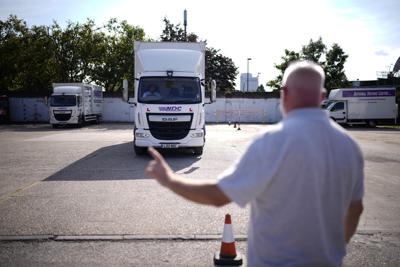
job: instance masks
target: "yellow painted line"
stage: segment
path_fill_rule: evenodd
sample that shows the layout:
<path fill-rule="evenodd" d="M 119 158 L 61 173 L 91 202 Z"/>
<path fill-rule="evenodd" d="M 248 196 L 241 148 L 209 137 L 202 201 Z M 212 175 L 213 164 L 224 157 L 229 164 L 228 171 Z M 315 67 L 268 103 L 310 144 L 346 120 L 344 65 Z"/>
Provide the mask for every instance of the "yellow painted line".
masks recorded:
<path fill-rule="evenodd" d="M 17 194 L 22 192 L 28 189 L 33 187 L 41 182 L 42 181 L 36 181 L 34 182 L 29 184 L 25 186 L 19 188 L 15 190 L 15 191 L 8 194 L 0 198 L 0 204 L 2 203 L 11 197 L 16 196 Z"/>

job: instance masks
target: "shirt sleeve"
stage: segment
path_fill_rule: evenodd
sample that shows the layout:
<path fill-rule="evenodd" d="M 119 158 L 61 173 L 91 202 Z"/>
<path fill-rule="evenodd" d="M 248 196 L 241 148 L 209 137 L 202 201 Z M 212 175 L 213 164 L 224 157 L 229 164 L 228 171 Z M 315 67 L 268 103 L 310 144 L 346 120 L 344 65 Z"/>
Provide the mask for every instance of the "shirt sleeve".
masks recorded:
<path fill-rule="evenodd" d="M 352 201 L 360 200 L 363 198 L 364 194 L 364 161 L 363 156 L 359 147 L 358 146 L 357 162 L 354 180 L 355 178 L 355 183 L 352 194 Z"/>
<path fill-rule="evenodd" d="M 265 154 L 261 155 L 260 151 L 261 141 L 259 138 L 249 146 L 247 150 L 237 162 L 218 177 L 218 186 L 230 200 L 236 203 L 240 206 L 243 207 L 250 201 L 264 191 L 264 189 L 269 180 L 268 174 L 264 171 L 269 168 L 264 164 Z"/>

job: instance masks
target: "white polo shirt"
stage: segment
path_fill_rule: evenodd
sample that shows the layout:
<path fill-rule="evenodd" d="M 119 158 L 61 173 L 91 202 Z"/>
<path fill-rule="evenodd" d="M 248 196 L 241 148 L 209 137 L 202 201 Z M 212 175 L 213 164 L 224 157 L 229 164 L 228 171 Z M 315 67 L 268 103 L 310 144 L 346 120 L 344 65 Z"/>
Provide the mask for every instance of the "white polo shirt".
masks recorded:
<path fill-rule="evenodd" d="M 324 110 L 317 108 L 291 110 L 282 122 L 271 127 L 250 145 L 242 157 L 230 168 L 220 175 L 218 186 L 232 201 L 243 207 L 250 201 L 251 211 L 248 239 L 248 266 L 341 266 L 346 250 L 344 231 L 344 218 L 351 201 L 363 199 L 363 157 L 358 145 L 343 129 L 330 119 Z"/>

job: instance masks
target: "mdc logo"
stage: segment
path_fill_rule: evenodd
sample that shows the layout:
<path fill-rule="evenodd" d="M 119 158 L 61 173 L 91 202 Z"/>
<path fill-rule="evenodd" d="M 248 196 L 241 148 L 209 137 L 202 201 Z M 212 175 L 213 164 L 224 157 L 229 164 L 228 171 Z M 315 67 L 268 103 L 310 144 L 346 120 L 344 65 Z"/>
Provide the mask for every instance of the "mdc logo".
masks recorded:
<path fill-rule="evenodd" d="M 180 106 L 170 106 L 166 107 L 159 107 L 159 111 L 169 112 L 180 111 L 181 111 L 182 107 Z"/>

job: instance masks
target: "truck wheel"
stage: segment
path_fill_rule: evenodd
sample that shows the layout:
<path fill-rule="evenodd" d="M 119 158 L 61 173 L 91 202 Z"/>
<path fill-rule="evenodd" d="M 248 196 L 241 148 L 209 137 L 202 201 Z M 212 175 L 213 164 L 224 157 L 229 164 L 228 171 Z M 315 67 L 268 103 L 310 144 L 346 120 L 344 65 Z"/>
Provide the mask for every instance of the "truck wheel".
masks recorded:
<path fill-rule="evenodd" d="M 52 128 L 54 129 L 58 128 L 58 125 L 56 124 L 52 124 Z"/>
<path fill-rule="evenodd" d="M 81 115 L 78 119 L 78 122 L 76 126 L 77 128 L 81 128 L 83 125 L 84 120 L 82 116 Z"/>
<path fill-rule="evenodd" d="M 134 146 L 134 150 L 136 155 L 144 155 L 146 153 L 147 149 L 146 147 L 139 147 L 135 145 Z"/>
<path fill-rule="evenodd" d="M 194 147 L 193 150 L 195 155 L 197 156 L 201 156 L 203 153 L 203 147 Z"/>
<path fill-rule="evenodd" d="M 376 126 L 376 122 L 371 120 L 369 121 L 368 122 L 368 126 L 372 128 L 375 128 Z"/>

